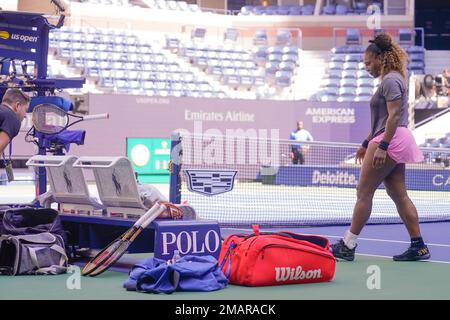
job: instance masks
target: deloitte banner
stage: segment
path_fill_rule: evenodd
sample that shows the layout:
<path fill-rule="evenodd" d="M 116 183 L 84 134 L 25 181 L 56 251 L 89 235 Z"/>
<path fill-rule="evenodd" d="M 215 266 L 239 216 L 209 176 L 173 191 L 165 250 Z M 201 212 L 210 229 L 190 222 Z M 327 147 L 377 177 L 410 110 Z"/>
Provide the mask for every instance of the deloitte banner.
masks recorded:
<path fill-rule="evenodd" d="M 331 167 L 311 166 L 284 166 L 279 168 L 275 178 L 274 183 L 279 185 L 312 186 L 322 186 L 348 188 L 355 188 L 358 183 L 360 168 Z M 406 185 L 408 190 L 435 191 L 450 191 L 450 170 L 411 169 L 407 169 L 406 174 Z"/>

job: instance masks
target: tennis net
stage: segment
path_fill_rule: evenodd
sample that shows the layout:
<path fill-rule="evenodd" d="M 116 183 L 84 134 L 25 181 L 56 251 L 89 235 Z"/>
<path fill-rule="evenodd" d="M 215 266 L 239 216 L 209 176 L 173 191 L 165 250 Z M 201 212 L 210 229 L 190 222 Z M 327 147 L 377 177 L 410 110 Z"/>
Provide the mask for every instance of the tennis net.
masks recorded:
<path fill-rule="evenodd" d="M 233 227 L 246 226 L 256 223 L 266 227 L 289 226 L 343 225 L 350 223 L 356 198 L 356 187 L 358 183 L 360 166 L 355 164 L 355 155 L 358 145 L 345 143 L 323 142 L 302 142 L 301 146 L 290 140 L 279 140 L 261 139 L 253 137 L 215 136 L 186 134 L 173 136 L 171 192 L 171 202 L 188 201 L 196 210 L 199 218 L 218 220 L 221 225 Z M 438 148 L 421 149 L 426 157 L 423 163 L 406 166 L 406 184 L 409 195 L 418 210 L 420 221 L 443 221 L 450 220 L 450 149 Z M 375 224 L 402 223 L 395 206 L 382 186 L 375 192 L 372 214 L 368 223 Z M 301 149 L 304 159 L 304 164 L 294 164 L 296 149 Z"/>

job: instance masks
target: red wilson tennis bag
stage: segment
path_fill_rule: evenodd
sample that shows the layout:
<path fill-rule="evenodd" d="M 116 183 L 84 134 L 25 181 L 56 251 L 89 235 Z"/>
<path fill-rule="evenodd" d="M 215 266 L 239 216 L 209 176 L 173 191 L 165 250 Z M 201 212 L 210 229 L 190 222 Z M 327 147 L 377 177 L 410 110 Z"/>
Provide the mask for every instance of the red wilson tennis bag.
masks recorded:
<path fill-rule="evenodd" d="M 259 232 L 259 226 L 253 226 L 254 234 L 246 235 L 242 234 L 232 235 L 226 238 L 223 242 L 219 259 L 224 273 L 229 279 L 229 283 L 248 286 L 264 286 L 323 282 L 332 281 L 335 271 L 335 259 L 329 250 L 329 241 L 325 238 L 313 235 L 305 235 L 288 232 L 270 233 Z"/>

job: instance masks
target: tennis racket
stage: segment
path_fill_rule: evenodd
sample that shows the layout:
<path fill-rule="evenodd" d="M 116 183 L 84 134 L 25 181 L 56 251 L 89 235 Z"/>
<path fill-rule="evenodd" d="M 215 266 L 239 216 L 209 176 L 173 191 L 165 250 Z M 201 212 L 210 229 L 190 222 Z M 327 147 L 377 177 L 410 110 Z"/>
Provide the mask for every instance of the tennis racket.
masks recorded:
<path fill-rule="evenodd" d="M 66 112 L 62 109 L 52 104 L 44 104 L 37 105 L 37 106 L 33 108 L 32 115 L 32 122 L 35 129 L 39 132 L 46 134 L 57 134 L 61 132 L 71 126 L 82 121 L 88 120 L 92 120 L 105 119 L 110 118 L 108 113 L 92 115 L 82 116 L 71 114 Z M 71 118 L 76 118 L 72 121 Z"/>
<path fill-rule="evenodd" d="M 91 271 L 88 275 L 92 277 L 96 276 L 102 273 L 108 269 L 120 259 L 127 250 L 130 245 L 139 234 L 144 229 L 154 220 L 167 214 L 173 219 L 195 219 L 196 215 L 195 210 L 191 207 L 187 205 L 176 205 L 172 203 L 168 202 L 158 202 L 155 206 L 159 204 L 160 208 L 143 219 L 141 226 L 132 234 L 128 240 L 124 241 L 117 245 L 117 247 L 95 270 Z"/>
<path fill-rule="evenodd" d="M 82 275 L 95 276 L 105 271 L 123 255 L 129 246 L 140 233 L 145 228 L 166 209 L 166 207 L 157 203 L 135 222 L 133 226 L 117 239 L 110 243 L 107 247 L 102 250 L 90 261 L 85 266 L 82 271 Z"/>

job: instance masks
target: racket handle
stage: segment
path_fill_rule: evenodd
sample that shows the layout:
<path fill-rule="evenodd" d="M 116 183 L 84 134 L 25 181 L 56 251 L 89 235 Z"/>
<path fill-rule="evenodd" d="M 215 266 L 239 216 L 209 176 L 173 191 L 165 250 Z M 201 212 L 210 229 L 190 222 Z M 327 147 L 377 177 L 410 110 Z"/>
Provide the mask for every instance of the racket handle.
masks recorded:
<path fill-rule="evenodd" d="M 134 226 L 139 227 L 140 227 L 145 220 L 157 210 L 159 209 L 160 205 L 159 203 L 156 203 L 144 214 L 135 222 Z"/>
<path fill-rule="evenodd" d="M 93 120 L 104 119 L 108 119 L 109 117 L 109 113 L 104 113 L 102 114 L 88 115 L 83 117 L 83 120 Z"/>
<path fill-rule="evenodd" d="M 142 223 L 141 228 L 144 229 L 154 220 L 158 217 L 166 210 L 166 206 L 162 204 L 161 203 L 158 209 L 158 210 L 153 213 Z"/>

